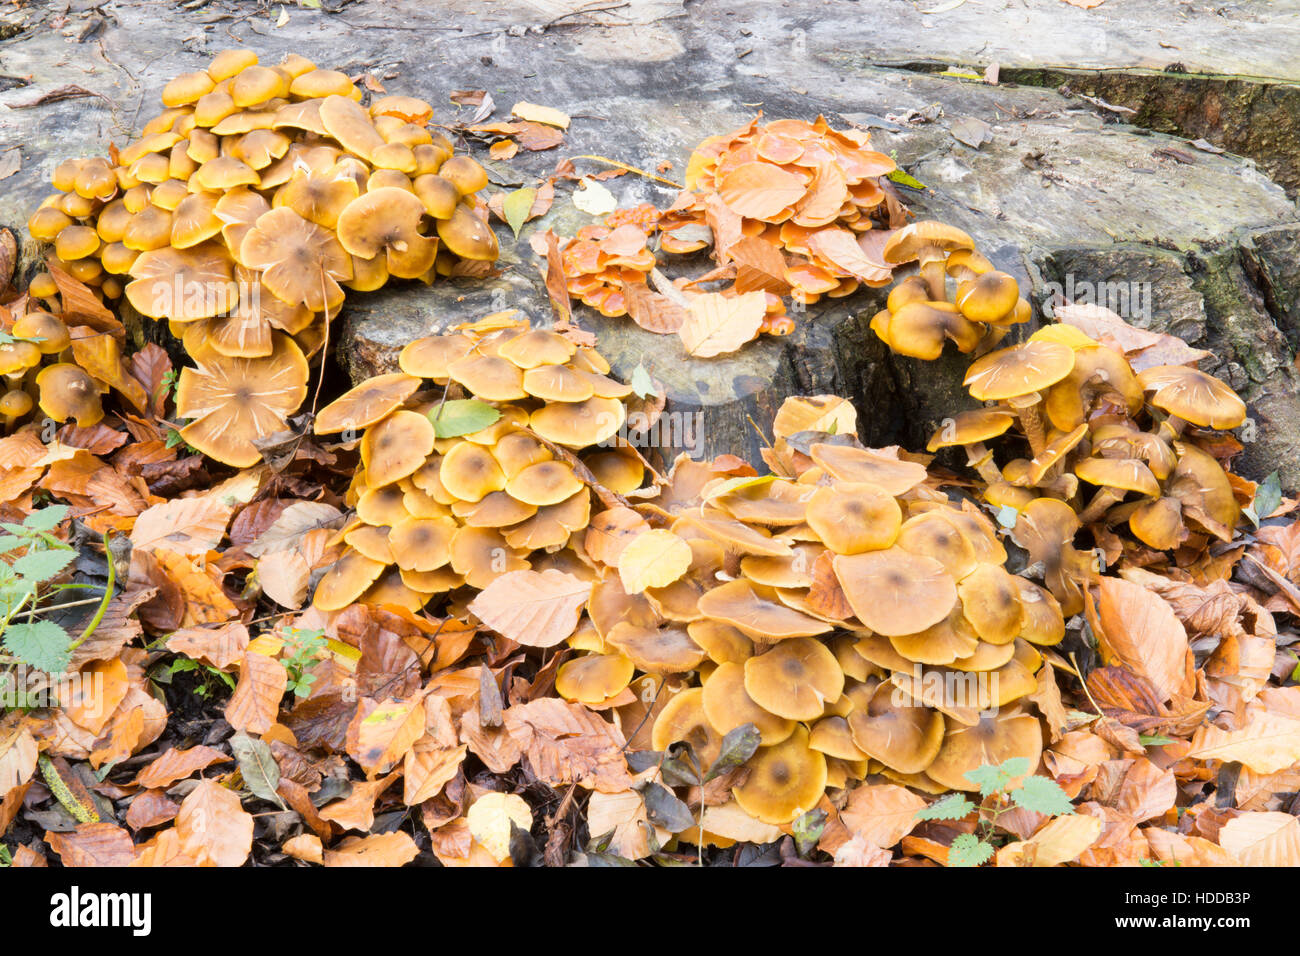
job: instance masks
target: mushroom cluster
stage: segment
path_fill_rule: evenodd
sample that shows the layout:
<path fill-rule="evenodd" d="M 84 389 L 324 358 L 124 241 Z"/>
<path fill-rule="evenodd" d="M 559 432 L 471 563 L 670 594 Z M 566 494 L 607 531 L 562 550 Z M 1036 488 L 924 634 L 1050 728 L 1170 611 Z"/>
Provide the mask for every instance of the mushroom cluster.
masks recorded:
<path fill-rule="evenodd" d="M 770 475 L 679 459 L 657 497 L 593 515 L 585 552 L 599 567 L 584 624 L 568 642 L 580 654 L 559 666 L 554 686 L 564 698 L 613 711 L 630 739 L 659 751 L 685 740 L 704 768 L 719 757 L 725 734 L 748 723 L 757 728 L 761 744 L 736 779 L 732 795 L 742 810 L 767 824 L 786 825 L 816 805 L 824 791 L 876 773 L 929 792 L 972 788 L 964 772 L 1019 756 L 1037 765 L 1043 742 L 1038 718 L 1023 709 L 1023 697 L 1034 692 L 1042 657 L 1033 645 L 1054 645 L 1065 636 L 1062 610 L 1050 591 L 1003 568 L 1007 556 L 992 523 L 968 502 L 958 508 L 928 478 L 926 467 L 893 449 L 867 449 L 855 441 L 852 408 L 826 397 L 787 400 L 777 417 Z"/>
<path fill-rule="evenodd" d="M 355 602 L 402 605 L 414 610 L 461 587 L 482 590 L 503 574 L 566 560 L 565 547 L 588 526 L 593 488 L 615 496 L 638 489 L 645 475 L 642 459 L 616 438 L 626 419 L 629 388 L 608 377 L 609 366 L 596 350 L 558 332 L 530 329 L 527 319 L 514 311 L 495 314 L 446 334 L 413 341 L 400 352 L 400 371 L 367 380 L 322 410 L 314 423 L 317 433 L 359 437 L 361 464 L 345 498 L 357 517 L 340 532 L 345 554 L 321 579 L 314 596 L 315 607 L 332 612 Z"/>
<path fill-rule="evenodd" d="M 926 360 L 936 360 L 949 340 L 963 353 L 984 353 L 994 346 L 1008 333 L 1010 326 L 1028 321 L 1032 312 L 1014 277 L 995 268 L 987 258 L 974 249 L 972 237 L 955 227 L 933 220 L 921 220 L 893 232 L 883 246 L 882 258 L 893 267 L 915 262 L 918 271 L 897 283 L 890 291 L 886 308 L 875 315 L 870 324 L 877 336 L 896 353 Z"/>
<path fill-rule="evenodd" d="M 878 179 L 897 168 L 889 157 L 868 148 L 869 134 L 856 129 L 834 130 L 820 115 L 814 123 L 786 118 L 760 125 L 758 117 L 739 130 L 705 139 L 690 156 L 685 178 L 686 188 L 659 221 L 661 249 L 679 254 L 703 249 L 711 232 L 720 264 L 729 260 L 728 248 L 744 238 L 756 238 L 778 253 L 783 280 L 792 296 L 809 305 L 824 296 L 849 296 L 861 286 L 888 285 L 893 269 L 881 256 L 886 234 L 881 217 L 887 194 Z"/>
<path fill-rule="evenodd" d="M 52 265 L 114 300 L 122 295 L 141 315 L 166 320 L 199 364 L 198 378 L 246 392 L 243 382 L 269 374 L 295 379 L 299 359 L 318 351 L 325 337 L 324 322 L 337 313 L 346 289 L 372 291 L 392 278 L 434 280 L 437 276 L 481 275 L 498 254 L 480 190 L 488 184 L 485 171 L 470 156 L 454 155 L 451 141 L 429 128 L 432 106 L 411 96 L 383 96 L 362 107 L 363 94 L 347 76 L 291 53 L 278 66 L 263 66 L 249 49 L 219 52 L 206 70 L 175 77 L 162 91 L 163 112 L 145 124 L 142 137 L 111 156 L 66 160 L 53 171 L 55 189 L 27 222 L 32 238 L 53 243 Z M 246 400 L 222 409 L 220 419 L 238 423 L 238 439 L 216 440 L 221 420 L 195 430 L 201 450 L 230 465 L 247 464 L 245 434 L 262 437 L 298 406 L 286 404 L 299 388 L 276 389 L 272 415 Z M 188 405 L 196 415 L 210 415 L 222 386 L 214 385 Z M 49 284 L 48 276 L 38 276 L 33 287 Z"/>
<path fill-rule="evenodd" d="M 946 418 L 930 440 L 928 448 L 962 447 L 983 481 L 982 496 L 1003 513 L 1014 537 L 1046 566 L 1047 582 L 1069 615 L 1083 609 L 1079 585 L 1092 574 L 1093 553 L 1076 551 L 1075 536 L 1084 527 L 1111 564 L 1126 551 L 1146 565 L 1161 558 L 1156 552 L 1178 551 L 1188 557 L 1201 553 L 1212 538 L 1229 541 L 1241 510 L 1232 481 L 1220 459 L 1241 450 L 1234 438 L 1216 433 L 1243 425 L 1247 407 L 1228 385 L 1191 364 L 1154 364 L 1124 350 L 1117 341 L 1101 342 L 1068 323 L 1038 329 L 1026 342 L 986 354 L 971 365 L 965 379 L 970 395 L 985 406 Z M 988 444 L 998 438 L 1007 455 L 999 467 Z M 1132 539 L 1115 534 L 1125 524 Z"/>
<path fill-rule="evenodd" d="M 656 265 L 656 259 L 648 244 L 657 210 L 649 208 L 652 218 L 619 215 L 628 211 L 620 210 L 608 217 L 604 225 L 588 225 L 581 228 L 574 239 L 562 246 L 561 263 L 569 294 L 607 317 L 625 316 L 628 311 L 626 285 L 632 284 L 646 285 L 647 278 Z"/>

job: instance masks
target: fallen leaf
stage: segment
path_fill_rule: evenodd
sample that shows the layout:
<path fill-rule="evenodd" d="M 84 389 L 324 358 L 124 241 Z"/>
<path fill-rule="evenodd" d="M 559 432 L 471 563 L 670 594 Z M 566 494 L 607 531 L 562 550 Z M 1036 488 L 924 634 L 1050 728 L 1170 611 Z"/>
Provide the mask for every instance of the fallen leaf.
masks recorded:
<path fill-rule="evenodd" d="M 335 848 L 324 851 L 323 858 L 325 867 L 402 867 L 418 856 L 419 850 L 413 839 L 406 832 L 399 830 L 389 833 L 345 838 Z"/>
<path fill-rule="evenodd" d="M 244 811 L 236 794 L 212 780 L 203 780 L 183 801 L 176 818 L 176 828 L 182 849 L 197 860 L 208 860 L 220 867 L 236 867 L 243 864 L 252 850 L 254 823 L 252 816 Z"/>
<path fill-rule="evenodd" d="M 671 531 L 654 529 L 644 531 L 630 540 L 619 554 L 617 564 L 624 591 L 629 594 L 639 594 L 647 588 L 666 587 L 686 574 L 692 562 L 692 551 L 686 540 Z"/>
<path fill-rule="evenodd" d="M 224 711 L 225 718 L 234 729 L 260 735 L 269 730 L 277 721 L 280 702 L 287 686 L 288 675 L 285 669 L 277 660 L 261 654 L 246 653 L 241 663 L 237 685 Z"/>
<path fill-rule="evenodd" d="M 533 817 L 527 803 L 517 795 L 489 791 L 472 804 L 466 814 L 466 823 L 473 838 L 477 841 L 498 860 L 503 860 L 510 855 L 510 841 L 512 824 L 527 832 L 533 826 Z"/>
<path fill-rule="evenodd" d="M 232 758 L 222 752 L 206 746 L 200 745 L 187 749 L 172 748 L 144 766 L 137 774 L 133 782 L 141 788 L 164 790 L 177 781 L 184 779 L 216 763 L 229 762 Z"/>
<path fill-rule="evenodd" d="M 591 585 L 573 575 L 554 569 L 539 572 L 528 570 L 512 571 L 494 580 L 469 603 L 468 610 L 486 625 L 504 637 L 525 646 L 542 648 L 553 647 L 572 635 L 577 626 L 580 613 L 590 595 Z"/>
<path fill-rule="evenodd" d="M 927 805 L 925 800 L 906 788 L 892 784 L 869 785 L 864 783 L 850 793 L 848 802 L 840 812 L 840 820 L 852 835 L 861 837 L 879 848 L 891 848 L 911 832 L 919 822 L 916 813 Z"/>
<path fill-rule="evenodd" d="M 1098 606 L 1104 637 L 1104 649 L 1136 673 L 1150 681 L 1163 700 L 1168 700 L 1182 687 L 1185 678 L 1188 644 L 1186 632 L 1168 603 L 1148 589 L 1119 578 L 1102 577 Z"/>
<path fill-rule="evenodd" d="M 689 355 L 705 358 L 733 352 L 757 336 L 765 314 L 765 294 L 759 291 L 728 297 L 718 293 L 707 293 L 695 296 L 689 301 L 686 316 L 678 332 Z"/>
<path fill-rule="evenodd" d="M 1288 813 L 1270 811 L 1266 812 L 1244 812 L 1230 821 L 1219 830 L 1219 844 L 1246 866 L 1291 867 L 1300 866 L 1300 820 Z"/>
<path fill-rule="evenodd" d="M 521 119 L 556 127 L 563 129 L 567 129 L 570 123 L 569 115 L 557 109 L 521 101 L 514 104 L 511 111 L 513 115 Z"/>
<path fill-rule="evenodd" d="M 135 850 L 130 834 L 113 823 L 101 822 L 79 824 L 73 831 L 65 833 L 46 832 L 44 838 L 53 852 L 57 854 L 65 867 L 118 867 L 131 865 L 135 858 Z"/>

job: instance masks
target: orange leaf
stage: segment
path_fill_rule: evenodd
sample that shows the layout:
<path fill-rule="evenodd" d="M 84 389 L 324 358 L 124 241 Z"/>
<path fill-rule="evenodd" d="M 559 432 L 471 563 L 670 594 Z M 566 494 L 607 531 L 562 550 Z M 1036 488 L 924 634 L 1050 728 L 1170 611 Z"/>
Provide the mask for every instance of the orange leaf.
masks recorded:
<path fill-rule="evenodd" d="M 696 357 L 711 357 L 735 351 L 758 335 L 765 312 L 765 297 L 762 292 L 757 291 L 729 297 L 718 293 L 707 293 L 695 296 L 689 302 L 686 317 L 678 333 L 685 345 L 687 353 Z"/>
<path fill-rule="evenodd" d="M 229 762 L 232 758 L 221 752 L 206 746 L 201 745 L 188 749 L 172 748 L 143 767 L 138 773 L 134 781 L 136 785 L 149 789 L 165 789 L 174 783 L 216 763 Z"/>
<path fill-rule="evenodd" d="M 78 825 L 74 831 L 66 833 L 45 832 L 45 840 L 59 857 L 64 867 L 117 867 L 131 865 L 135 856 L 133 843 L 130 834 L 124 829 L 110 822 L 96 822 Z"/>
<path fill-rule="evenodd" d="M 1231 820 L 1219 831 L 1219 844 L 1246 866 L 1290 867 L 1300 866 L 1300 820 L 1287 813 L 1268 811 L 1264 812 L 1245 812 Z"/>
<path fill-rule="evenodd" d="M 180 498 L 149 507 L 137 517 L 130 536 L 133 549 L 150 550 L 162 546 L 182 555 L 200 555 L 216 549 L 224 537 L 234 508 L 206 496 L 191 498 Z"/>
<path fill-rule="evenodd" d="M 555 646 L 573 634 L 577 626 L 580 612 L 590 595 L 591 584 L 573 575 L 554 569 L 541 572 L 522 570 L 510 572 L 496 579 L 468 605 L 468 609 L 486 625 L 510 640 L 527 646 L 545 648 Z"/>
<path fill-rule="evenodd" d="M 251 851 L 254 826 L 253 818 L 242 807 L 238 795 L 211 780 L 203 780 L 183 801 L 176 818 L 176 827 L 182 849 L 197 860 L 208 860 L 219 867 L 236 867 L 242 865 Z"/>
<path fill-rule="evenodd" d="M 364 837 L 347 837 L 335 848 L 324 852 L 324 866 L 329 867 L 400 867 L 412 861 L 418 854 L 419 850 L 413 839 L 404 831 L 399 830 L 390 833 L 369 835 Z"/>
<path fill-rule="evenodd" d="M 234 729 L 256 734 L 264 734 L 276 723 L 280 702 L 286 688 L 288 675 L 284 667 L 276 660 L 261 654 L 247 653 L 242 660 L 237 686 L 225 709 L 225 718 Z"/>
<path fill-rule="evenodd" d="M 725 176 L 719 184 L 717 192 L 728 207 L 741 216 L 757 219 L 771 219 L 801 199 L 809 187 L 804 176 L 786 171 L 775 165 L 763 162 L 741 163 Z"/>
<path fill-rule="evenodd" d="M 405 700 L 389 699 L 382 703 L 363 697 L 347 729 L 346 741 L 347 751 L 357 762 L 368 776 L 387 770 L 404 757 L 418 739 L 424 735 L 425 713 L 424 703 L 419 699 Z"/>
<path fill-rule="evenodd" d="M 1168 604 L 1152 591 L 1119 578 L 1102 577 L 1100 587 L 1099 613 L 1105 637 L 1103 647 L 1137 674 L 1149 680 L 1163 700 L 1167 700 L 1183 686 L 1188 646 L 1186 632 Z"/>

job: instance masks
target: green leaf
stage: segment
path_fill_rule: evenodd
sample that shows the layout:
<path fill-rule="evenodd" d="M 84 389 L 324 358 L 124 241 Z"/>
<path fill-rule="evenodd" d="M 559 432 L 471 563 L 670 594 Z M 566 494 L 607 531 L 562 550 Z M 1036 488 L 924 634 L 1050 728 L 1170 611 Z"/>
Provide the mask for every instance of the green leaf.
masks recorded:
<path fill-rule="evenodd" d="M 976 809 L 976 805 L 961 792 L 952 792 L 918 811 L 914 817 L 918 820 L 956 820 L 964 818 Z"/>
<path fill-rule="evenodd" d="M 13 572 L 30 581 L 44 582 L 54 577 L 68 566 L 76 556 L 76 552 L 68 549 L 32 551 L 12 561 Z"/>
<path fill-rule="evenodd" d="M 792 828 L 797 850 L 800 856 L 807 856 L 816 846 L 824 831 L 827 819 L 826 811 L 815 807 L 802 815 L 793 822 Z"/>
<path fill-rule="evenodd" d="M 433 424 L 437 438 L 451 438 L 473 433 L 493 425 L 500 417 L 500 412 L 491 405 L 476 399 L 449 400 L 429 413 L 429 419 Z"/>
<path fill-rule="evenodd" d="M 947 866 L 952 867 L 976 867 L 987 861 L 993 855 L 993 848 L 990 844 L 982 842 L 972 833 L 967 833 L 956 836 L 949 848 Z"/>
<path fill-rule="evenodd" d="M 1025 809 L 1051 816 L 1071 814 L 1074 812 L 1070 799 L 1055 781 L 1043 776 L 1032 776 L 1026 778 L 1020 787 L 1010 792 L 1009 796 L 1015 804 Z"/>
<path fill-rule="evenodd" d="M 997 522 L 1003 527 L 1009 529 L 1014 529 L 1018 520 L 1019 512 L 1013 507 L 1004 505 L 999 510 L 996 516 Z"/>
<path fill-rule="evenodd" d="M 3 643 L 8 650 L 29 666 L 53 674 L 60 674 L 66 671 L 71 658 L 70 637 L 64 629 L 51 621 L 37 620 L 32 622 L 11 623 L 4 632 Z"/>
<path fill-rule="evenodd" d="M 507 223 L 517 238 L 531 210 L 538 191 L 532 187 L 525 187 L 513 191 L 507 195 L 503 202 L 503 212 Z"/>
<path fill-rule="evenodd" d="M 986 764 L 964 774 L 965 778 L 980 788 L 981 795 L 987 797 L 1001 791 L 1015 778 L 1029 773 L 1030 768 L 1028 760 L 1024 758 L 1013 758 L 998 766 Z"/>
<path fill-rule="evenodd" d="M 255 795 L 262 799 L 287 809 L 277 792 L 280 775 L 279 768 L 267 744 L 259 739 L 255 739 L 241 731 L 230 739 L 231 750 L 238 762 L 242 777 L 249 790 Z"/>
<path fill-rule="evenodd" d="M 650 782 L 642 792 L 648 818 L 652 823 L 665 829 L 672 833 L 680 833 L 695 825 L 695 821 L 686 805 L 668 789 L 658 783 Z"/>
<path fill-rule="evenodd" d="M 647 398 L 657 394 L 657 390 L 649 373 L 641 363 L 633 370 L 629 384 L 637 396 Z"/>
<path fill-rule="evenodd" d="M 1139 734 L 1140 743 L 1144 746 L 1161 746 L 1174 743 L 1173 739 L 1167 736 L 1160 734 Z"/>
<path fill-rule="evenodd" d="M 757 751 L 761 738 L 759 732 L 754 724 L 746 723 L 732 730 L 724 736 L 719 756 L 708 770 L 704 778 L 706 783 L 745 763 Z"/>
<path fill-rule="evenodd" d="M 1258 487 L 1252 505 L 1245 511 L 1257 528 L 1261 520 L 1268 518 L 1281 505 L 1282 492 L 1278 473 L 1275 469 Z"/>
<path fill-rule="evenodd" d="M 67 516 L 70 508 L 65 505 L 49 505 L 30 514 L 23 520 L 23 526 L 30 530 L 37 531 L 53 531 Z"/>
<path fill-rule="evenodd" d="M 900 169 L 897 169 L 887 175 L 887 177 L 890 181 L 919 190 L 926 189 L 926 185 Z"/>

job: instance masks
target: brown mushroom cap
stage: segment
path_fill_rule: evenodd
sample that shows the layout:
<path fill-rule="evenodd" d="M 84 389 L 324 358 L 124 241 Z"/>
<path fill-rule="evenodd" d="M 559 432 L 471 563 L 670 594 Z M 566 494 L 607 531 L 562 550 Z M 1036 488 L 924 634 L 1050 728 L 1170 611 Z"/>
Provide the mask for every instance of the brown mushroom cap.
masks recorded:
<path fill-rule="evenodd" d="M 806 521 L 825 545 L 838 554 L 852 554 L 888 548 L 897 538 L 902 522 L 901 509 L 894 498 L 878 486 L 864 483 L 839 482 L 818 489 L 808 503 Z"/>
<path fill-rule="evenodd" d="M 1134 536 L 1147 545 L 1158 550 L 1172 550 L 1180 546 L 1189 534 L 1183 519 L 1181 503 L 1173 497 L 1160 497 L 1153 500 L 1142 502 L 1129 516 L 1129 526 Z"/>
<path fill-rule="evenodd" d="M 946 419 L 927 444 L 927 451 L 934 452 L 946 447 L 963 446 L 983 442 L 1004 434 L 1015 421 L 1015 415 L 1003 408 L 981 408 L 961 412 Z"/>
<path fill-rule="evenodd" d="M 525 467 L 509 478 L 504 489 L 511 497 L 523 503 L 540 507 L 558 504 L 584 488 L 583 482 L 578 479 L 568 464 L 553 460 L 541 462 Z"/>
<path fill-rule="evenodd" d="M 361 524 L 344 533 L 344 542 L 371 560 L 378 561 L 386 565 L 394 563 L 393 551 L 389 541 L 389 527 Z"/>
<path fill-rule="evenodd" d="M 390 529 L 389 542 L 396 563 L 401 569 L 419 572 L 432 572 L 449 563 L 451 541 L 459 526 L 452 518 L 427 518 L 407 517 L 395 523 Z"/>
<path fill-rule="evenodd" d="M 1209 453 L 1187 442 L 1176 442 L 1175 449 L 1180 458 L 1166 486 L 1167 493 L 1181 502 L 1184 514 L 1224 540 L 1230 540 L 1240 512 L 1231 484 L 1223 468 Z"/>
<path fill-rule="evenodd" d="M 366 489 L 361 493 L 356 505 L 358 517 L 368 524 L 375 526 L 390 526 L 410 515 L 405 503 L 405 491 L 397 484 L 390 484 Z"/>
<path fill-rule="evenodd" d="M 462 203 L 457 205 L 448 218 L 436 220 L 438 236 L 447 249 L 464 259 L 475 261 L 494 261 L 498 255 L 498 244 L 494 231 L 481 219 Z"/>
<path fill-rule="evenodd" d="M 292 305 L 301 304 L 313 312 L 327 311 L 334 313 L 343 302 L 344 294 L 337 281 L 352 278 L 351 258 L 331 232 L 307 220 L 289 208 L 278 208 L 262 214 L 240 242 L 238 258 L 243 266 L 262 271 L 262 282 L 275 296 Z"/>
<path fill-rule="evenodd" d="M 654 750 L 663 751 L 680 740 L 689 744 L 702 770 L 706 769 L 716 761 L 721 751 L 722 737 L 709 722 L 703 707 L 703 688 L 695 687 L 681 692 L 671 699 L 659 713 L 655 721 L 651 737 L 651 744 Z"/>
<path fill-rule="evenodd" d="M 125 292 L 132 306 L 143 315 L 185 323 L 222 314 L 235 307 L 239 292 L 233 280 L 233 265 L 219 244 L 208 242 L 185 249 L 162 248 L 142 253 L 131 266 L 132 281 L 126 287 Z"/>
<path fill-rule="evenodd" d="M 810 748 L 842 761 L 861 761 L 869 758 L 854 742 L 847 721 L 843 716 L 833 715 L 820 719 L 811 729 L 809 744 Z"/>
<path fill-rule="evenodd" d="M 833 654 L 822 642 L 809 638 L 792 638 L 778 643 L 768 652 L 751 657 L 744 664 L 744 686 L 749 697 L 764 710 L 790 720 L 807 721 L 820 717 L 828 703 L 837 700 L 843 692 L 844 674 Z"/>
<path fill-rule="evenodd" d="M 1019 287 L 1015 278 L 1003 272 L 991 269 L 961 283 L 957 288 L 956 305 L 964 316 L 972 322 L 985 323 L 995 323 L 1015 310 L 1019 300 Z"/>
<path fill-rule="evenodd" d="M 323 611 L 339 611 L 355 602 L 384 572 L 386 565 L 371 559 L 354 550 L 349 550 L 327 571 L 318 584 L 313 599 L 313 605 Z"/>
<path fill-rule="evenodd" d="M 747 813 L 766 823 L 777 825 L 789 823 L 813 808 L 824 793 L 827 781 L 827 768 L 825 755 L 809 747 L 809 732 L 800 725 L 785 741 L 774 746 L 760 748 L 746 764 L 749 774 L 744 783 L 732 790 L 735 800 Z"/>
<path fill-rule="evenodd" d="M 690 637 L 684 626 L 671 624 L 657 627 L 648 627 L 630 622 L 619 622 L 603 636 L 607 644 L 627 655 L 640 671 L 658 674 L 683 673 L 697 668 L 705 658 L 705 653 Z"/>
<path fill-rule="evenodd" d="M 207 69 L 208 75 L 216 82 L 231 78 L 245 69 L 258 64 L 258 55 L 251 50 L 245 49 L 228 49 L 220 51 L 214 56 Z"/>
<path fill-rule="evenodd" d="M 1218 429 L 1231 429 L 1240 426 L 1246 418 L 1246 405 L 1227 384 L 1211 375 L 1191 367 L 1166 365 L 1144 369 L 1138 376 L 1138 380 L 1144 390 L 1153 393 L 1148 400 L 1151 404 L 1196 425 Z"/>
<path fill-rule="evenodd" d="M 260 183 L 260 178 L 255 169 L 232 155 L 218 157 L 202 164 L 193 174 L 189 180 L 192 185 L 203 190 L 222 191 L 243 185 L 257 187 Z"/>
<path fill-rule="evenodd" d="M 830 624 L 788 607 L 777 599 L 774 590 L 755 585 L 744 578 L 724 583 L 707 591 L 699 599 L 698 610 L 702 615 L 735 627 L 752 638 L 763 641 L 777 641 L 826 633 L 833 629 Z"/>
<path fill-rule="evenodd" d="M 56 354 L 69 347 L 70 341 L 70 334 L 65 322 L 50 313 L 37 308 L 16 319 L 10 331 L 14 337 L 31 341 L 42 355 Z"/>
<path fill-rule="evenodd" d="M 172 107 L 193 103 L 206 93 L 210 92 L 216 83 L 206 72 L 192 72 L 175 77 L 165 85 L 162 94 L 162 101 L 165 106 Z"/>
<path fill-rule="evenodd" d="M 959 526 L 950 520 L 946 509 L 937 509 L 912 516 L 902 525 L 896 544 L 905 551 L 932 558 L 940 562 L 954 579 L 959 581 L 976 568 L 979 558 L 968 537 Z"/>
<path fill-rule="evenodd" d="M 43 413 L 60 422 L 74 419 L 79 427 L 90 427 L 102 419 L 103 411 L 98 388 L 88 374 L 77 365 L 70 363 L 58 363 L 44 368 L 37 374 L 36 381 L 39 393 L 39 404 Z"/>
<path fill-rule="evenodd" d="M 752 640 L 737 628 L 721 622 L 704 619 L 690 622 L 687 626 L 688 632 L 697 645 L 704 649 L 709 658 L 716 663 L 742 663 L 754 654 L 754 645 Z"/>
<path fill-rule="evenodd" d="M 307 393 L 308 365 L 295 341 L 282 333 L 274 333 L 272 354 L 259 358 L 231 358 L 212 351 L 195 357 L 198 367 L 182 369 L 175 394 L 177 416 L 194 420 L 180 431 L 182 438 L 208 456 L 227 464 L 242 468 L 255 464 L 262 458 L 253 441 L 288 428 L 285 419 L 300 406 Z"/>
<path fill-rule="evenodd" d="M 339 142 L 343 147 L 369 163 L 374 150 L 384 145 L 384 140 L 375 128 L 366 110 L 349 97 L 332 94 L 321 101 L 320 117 L 330 136 Z"/>
<path fill-rule="evenodd" d="M 745 689 L 745 671 L 742 662 L 724 662 L 719 665 L 703 684 L 703 707 L 708 720 L 719 733 L 724 735 L 734 729 L 747 723 L 753 723 L 759 732 L 761 745 L 771 746 L 786 740 L 796 728 L 796 721 L 772 713 L 754 702 Z"/>
<path fill-rule="evenodd" d="M 1150 498 L 1160 495 L 1160 485 L 1146 464 L 1138 459 L 1086 458 L 1075 463 L 1074 472 L 1078 478 L 1089 483 L 1122 491 L 1136 491 Z"/>
<path fill-rule="evenodd" d="M 889 495 L 901 496 L 926 480 L 928 476 L 925 467 L 915 462 L 900 460 L 881 451 L 846 445 L 820 443 L 810 446 L 810 456 L 814 462 L 832 476 L 842 481 L 866 483 L 877 486 Z"/>
<path fill-rule="evenodd" d="M 900 264 L 926 257 L 944 259 L 947 252 L 963 249 L 974 249 L 974 243 L 970 236 L 961 230 L 935 220 L 921 220 L 912 223 L 894 232 L 884 246 L 882 253 L 885 263 Z"/>
<path fill-rule="evenodd" d="M 1075 352 L 1066 345 L 1046 340 L 1028 342 L 990 353 L 976 360 L 970 367 L 963 381 L 973 398 L 982 401 L 1011 399 L 1044 389 L 1064 379 L 1074 367 Z"/>
<path fill-rule="evenodd" d="M 919 704 L 891 683 L 886 682 L 877 686 L 865 708 L 857 707 L 846 718 L 854 743 L 865 753 L 900 773 L 920 773 L 927 770 L 939 752 L 943 742 L 945 722 L 941 713 Z"/>
<path fill-rule="evenodd" d="M 944 566 L 938 560 L 893 548 L 853 555 L 837 555 L 833 562 L 835 574 L 855 615 L 869 629 L 885 636 L 913 634 L 922 631 L 947 617 L 957 600 L 957 585 Z"/>
<path fill-rule="evenodd" d="M 530 414 L 529 427 L 540 436 L 559 445 L 571 448 L 583 448 L 598 444 L 611 438 L 619 431 L 626 419 L 626 408 L 619 400 L 594 397 L 582 402 L 549 404 Z"/>
<path fill-rule="evenodd" d="M 426 212 L 435 219 L 450 219 L 460 201 L 460 196 L 454 185 L 446 179 L 433 173 L 426 173 L 416 176 L 412 183 L 412 188 L 423 204 Z"/>
<path fill-rule="evenodd" d="M 945 340 L 952 340 L 961 352 L 972 352 L 979 343 L 983 331 L 959 312 L 957 307 L 945 302 L 926 302 L 909 302 L 890 316 L 888 328 L 888 343 L 895 352 L 924 360 L 935 360 L 941 355 Z"/>
<path fill-rule="evenodd" d="M 404 347 L 399 355 L 399 367 L 408 374 L 445 384 L 450 376 L 449 367 L 451 363 L 468 356 L 473 350 L 475 343 L 472 337 L 457 332 L 417 339 Z"/>
<path fill-rule="evenodd" d="M 973 791 L 980 789 L 964 776 L 984 765 L 1000 765 L 1011 759 L 1021 757 L 1028 760 L 1032 771 L 1038 764 L 1042 750 L 1042 733 L 1038 720 L 1032 716 L 1005 711 L 996 715 L 982 716 L 974 726 L 952 722 L 945 733 L 939 753 L 925 771 L 936 782 L 955 790 Z"/>
<path fill-rule="evenodd" d="M 978 635 L 958 606 L 942 621 L 916 634 L 889 637 L 889 642 L 896 652 L 909 661 L 934 665 L 946 665 L 975 653 L 979 643 Z"/>
<path fill-rule="evenodd" d="M 515 365 L 498 356 L 474 353 L 448 363 L 448 377 L 462 385 L 476 397 L 489 401 L 512 401 L 529 397 L 523 387 L 523 372 Z"/>
<path fill-rule="evenodd" d="M 595 653 L 580 656 L 569 660 L 562 664 L 556 673 L 555 684 L 556 692 L 566 699 L 590 705 L 601 704 L 617 695 L 629 685 L 635 672 L 635 667 L 632 661 L 623 654 L 611 653 Z"/>
<path fill-rule="evenodd" d="M 333 95 L 338 95 L 351 98 L 354 87 L 347 74 L 335 70 L 316 69 L 300 74 L 294 78 L 289 88 L 289 95 L 306 98 L 321 98 Z"/>
<path fill-rule="evenodd" d="M 958 589 L 964 616 L 981 640 L 995 644 L 1010 643 L 1020 634 L 1024 615 L 1020 597 L 1021 591 L 1015 578 L 1000 565 L 982 564 L 959 582 Z"/>
<path fill-rule="evenodd" d="M 317 434 L 329 434 L 351 429 L 360 430 L 376 423 L 398 408 L 419 389 L 421 379 L 398 372 L 374 377 L 353 388 L 317 413 L 313 431 Z"/>
<path fill-rule="evenodd" d="M 338 240 L 348 252 L 367 260 L 385 253 L 388 273 L 399 278 L 418 278 L 432 266 L 437 250 L 437 242 L 420 234 L 418 228 L 425 209 L 419 198 L 412 193 L 396 187 L 388 187 L 373 190 L 352 201 L 338 217 Z"/>
<path fill-rule="evenodd" d="M 361 441 L 361 455 L 365 468 L 368 483 L 375 487 L 392 483 L 410 475 L 423 465 L 433 450 L 436 437 L 433 425 L 426 416 L 407 410 L 398 410 L 366 429 Z"/>
<path fill-rule="evenodd" d="M 505 490 L 507 483 L 505 475 L 489 450 L 472 442 L 462 441 L 451 448 L 443 458 L 439 474 L 440 483 L 451 495 L 463 501 L 476 502 L 492 492 Z"/>

